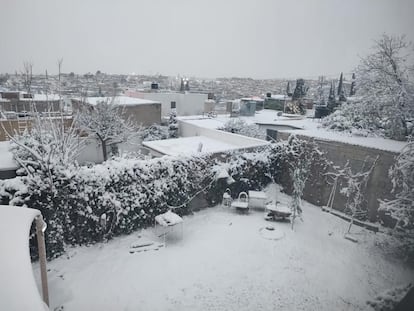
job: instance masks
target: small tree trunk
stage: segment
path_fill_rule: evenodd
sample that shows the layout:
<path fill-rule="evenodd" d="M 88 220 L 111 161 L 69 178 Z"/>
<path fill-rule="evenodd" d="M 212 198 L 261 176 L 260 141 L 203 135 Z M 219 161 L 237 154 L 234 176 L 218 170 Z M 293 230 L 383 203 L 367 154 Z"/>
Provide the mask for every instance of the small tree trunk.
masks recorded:
<path fill-rule="evenodd" d="M 102 145 L 103 159 L 105 162 L 107 159 L 107 146 L 106 141 L 102 141 Z"/>

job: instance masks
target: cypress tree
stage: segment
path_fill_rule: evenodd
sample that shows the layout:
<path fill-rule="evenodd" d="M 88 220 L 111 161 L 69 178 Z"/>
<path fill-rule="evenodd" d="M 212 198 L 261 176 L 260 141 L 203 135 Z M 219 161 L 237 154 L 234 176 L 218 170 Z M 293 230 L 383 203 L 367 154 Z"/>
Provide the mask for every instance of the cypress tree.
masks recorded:
<path fill-rule="evenodd" d="M 338 86 L 337 94 L 339 97 L 339 101 L 346 101 L 346 98 L 344 93 L 343 84 L 343 73 L 341 72 L 340 78 Z"/>
<path fill-rule="evenodd" d="M 356 77 L 354 72 L 352 75 L 352 79 L 350 92 L 350 96 L 356 95 L 355 94 L 355 83 Z"/>
<path fill-rule="evenodd" d="M 290 88 L 290 81 L 288 81 L 286 90 L 286 94 L 289 96 L 293 95 L 292 94 Z"/>

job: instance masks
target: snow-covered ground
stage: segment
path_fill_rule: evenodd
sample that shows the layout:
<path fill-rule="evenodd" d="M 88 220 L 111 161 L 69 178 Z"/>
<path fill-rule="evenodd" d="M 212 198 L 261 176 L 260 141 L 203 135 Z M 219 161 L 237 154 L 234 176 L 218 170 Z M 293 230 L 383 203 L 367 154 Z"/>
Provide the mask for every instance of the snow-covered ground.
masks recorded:
<path fill-rule="evenodd" d="M 65 311 L 76 310 L 327 310 L 361 310 L 366 308 L 366 302 L 390 287 L 406 284 L 414 279 L 414 271 L 396 260 L 385 257 L 375 243 L 382 236 L 354 226 L 352 232 L 360 243 L 354 243 L 343 238 L 348 223 L 309 204 L 304 202 L 303 222 L 297 221 L 293 232 L 288 222 L 265 222 L 263 211 L 252 211 L 245 216 L 220 206 L 206 209 L 184 218 L 184 233 L 182 239 L 180 227 L 167 237 L 167 246 L 154 251 L 163 242 L 152 228 L 89 247 L 70 248 L 67 255 L 48 263 L 50 289 L 51 311 L 63 305 Z M 157 242 L 148 251 L 130 253 L 131 246 L 146 240 Z M 278 201 L 287 202 L 290 198 L 278 192 Z M 269 196 L 274 197 L 275 188 L 267 189 Z M 273 226 L 275 230 L 267 230 L 267 226 Z M 35 264 L 35 274 L 38 275 L 38 268 Z"/>

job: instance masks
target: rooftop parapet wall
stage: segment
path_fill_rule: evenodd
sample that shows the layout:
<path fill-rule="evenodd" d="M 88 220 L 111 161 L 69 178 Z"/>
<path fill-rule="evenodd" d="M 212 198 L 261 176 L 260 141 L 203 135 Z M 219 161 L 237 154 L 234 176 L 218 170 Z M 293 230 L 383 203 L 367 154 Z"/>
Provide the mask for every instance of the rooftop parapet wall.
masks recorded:
<path fill-rule="evenodd" d="M 183 120 L 179 120 L 179 131 L 180 137 L 200 136 L 204 136 L 222 141 L 223 142 L 238 146 L 241 148 L 246 148 L 264 146 L 270 143 L 259 139 L 258 139 L 236 134 L 230 133 L 224 131 L 212 129 L 207 128 L 188 123 Z"/>

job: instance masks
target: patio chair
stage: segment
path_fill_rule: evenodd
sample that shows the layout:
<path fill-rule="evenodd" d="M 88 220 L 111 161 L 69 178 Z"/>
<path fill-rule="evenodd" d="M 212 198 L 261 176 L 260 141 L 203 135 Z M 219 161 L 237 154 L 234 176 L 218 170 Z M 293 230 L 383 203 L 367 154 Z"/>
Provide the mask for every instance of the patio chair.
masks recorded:
<path fill-rule="evenodd" d="M 240 192 L 237 199 L 235 200 L 231 203 L 231 207 L 233 207 L 237 210 L 242 212 L 246 212 L 246 214 L 249 210 L 248 195 L 246 192 Z"/>
<path fill-rule="evenodd" d="M 224 193 L 223 196 L 222 205 L 225 207 L 230 207 L 232 200 L 231 194 L 231 190 L 228 188 L 227 188 Z"/>

